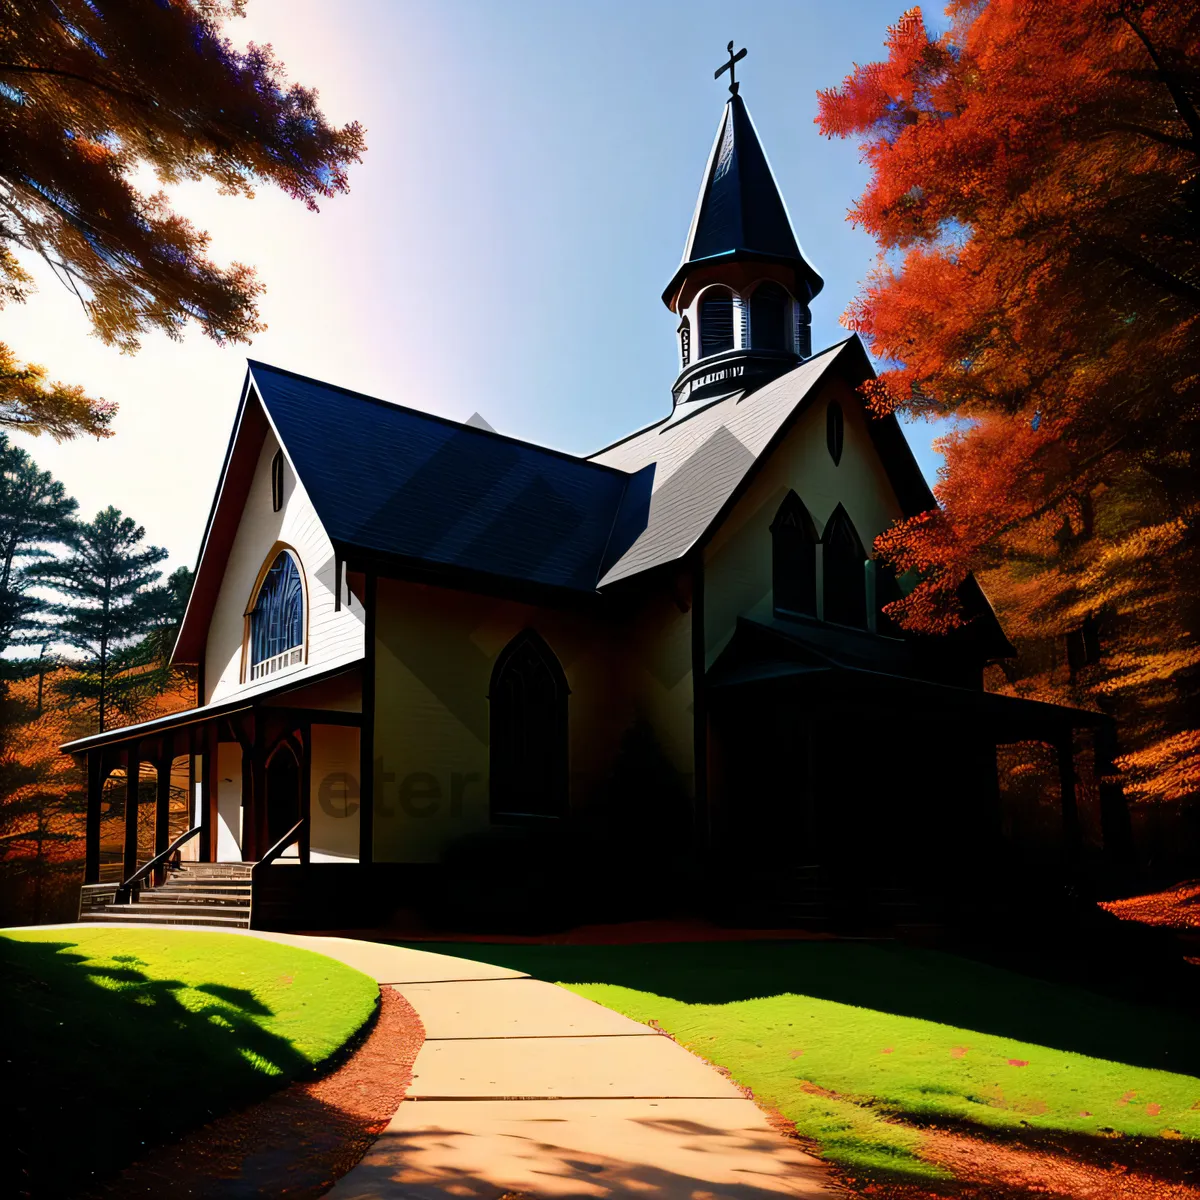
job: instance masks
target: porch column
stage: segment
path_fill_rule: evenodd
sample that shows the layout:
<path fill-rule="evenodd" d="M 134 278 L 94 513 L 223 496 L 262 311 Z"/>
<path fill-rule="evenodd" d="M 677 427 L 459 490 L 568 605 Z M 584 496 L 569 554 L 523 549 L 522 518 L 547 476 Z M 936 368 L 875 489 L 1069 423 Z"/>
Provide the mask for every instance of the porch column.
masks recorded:
<path fill-rule="evenodd" d="M 157 785 L 155 823 L 155 856 L 164 853 L 170 844 L 169 827 L 169 812 L 173 738 L 172 734 L 165 734 L 163 741 L 163 747 L 157 761 Z M 161 883 L 165 876 L 165 868 L 159 866 L 154 873 L 156 885 Z"/>
<path fill-rule="evenodd" d="M 252 862 L 257 860 L 257 820 L 258 798 L 254 791 L 254 772 L 253 768 L 254 746 L 253 736 L 249 739 L 239 734 L 239 743 L 241 747 L 242 811 L 241 834 L 241 860 Z"/>
<path fill-rule="evenodd" d="M 1056 740 L 1055 747 L 1058 761 L 1061 795 L 1063 848 L 1068 870 L 1073 873 L 1078 862 L 1080 847 L 1080 827 L 1077 802 L 1073 730 L 1068 730 Z"/>
<path fill-rule="evenodd" d="M 1133 840 L 1128 806 L 1114 763 L 1117 751 L 1115 724 L 1110 719 L 1095 729 L 1093 740 L 1095 771 L 1099 794 L 1104 857 L 1109 871 L 1119 875 L 1129 870 L 1133 864 Z"/>
<path fill-rule="evenodd" d="M 201 826 L 199 860 L 203 862 L 215 862 L 217 849 L 216 824 L 215 814 L 216 790 L 213 785 L 217 763 L 218 727 L 214 720 L 201 729 L 200 797 L 200 807 L 199 822 Z"/>
<path fill-rule="evenodd" d="M 299 856 L 301 865 L 306 866 L 310 863 L 311 811 L 312 798 L 311 793 L 311 765 L 312 761 L 311 738 L 311 722 L 305 722 L 300 731 L 302 740 L 301 775 L 301 816 L 304 823 L 301 831 L 299 845 Z"/>
<path fill-rule="evenodd" d="M 101 815 L 102 774 L 103 750 L 87 751 L 86 765 L 87 806 L 85 836 L 85 865 L 84 884 L 99 883 L 100 864 L 99 855 Z"/>
<path fill-rule="evenodd" d="M 135 872 L 137 863 L 138 808 L 138 793 L 140 760 L 138 743 L 132 742 L 125 752 L 126 768 L 125 832 L 123 854 L 123 879 L 127 879 Z"/>

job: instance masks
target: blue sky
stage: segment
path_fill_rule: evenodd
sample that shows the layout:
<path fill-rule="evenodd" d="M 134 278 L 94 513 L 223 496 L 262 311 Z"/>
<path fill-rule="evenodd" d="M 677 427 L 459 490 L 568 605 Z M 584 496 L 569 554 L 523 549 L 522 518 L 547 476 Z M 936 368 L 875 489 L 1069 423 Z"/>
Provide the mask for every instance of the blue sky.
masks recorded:
<path fill-rule="evenodd" d="M 221 197 L 207 184 L 175 188 L 179 209 L 213 234 L 213 257 L 256 264 L 268 288 L 262 309 L 270 327 L 251 347 L 216 348 L 193 331 L 181 344 L 155 337 L 132 359 L 97 344 L 73 299 L 42 273 L 42 291 L 23 309 L 5 310 L 5 338 L 21 353 L 121 404 L 116 436 L 104 443 L 20 439 L 79 499 L 88 516 L 111 501 L 145 524 L 150 539 L 169 548 L 172 564 L 194 560 L 248 356 L 463 420 L 477 410 L 499 430 L 577 452 L 592 450 L 666 413 L 676 369 L 674 323 L 659 297 L 678 263 L 727 86 L 712 79 L 730 38 L 749 49 L 738 76 L 805 252 L 827 281 L 812 310 L 815 348 L 846 336 L 837 321 L 874 261 L 874 243 L 844 219 L 867 177 L 856 144 L 823 140 L 813 124 L 816 90 L 837 84 L 854 65 L 880 56 L 886 27 L 903 12 L 903 0 L 830 3 L 529 0 L 344 0 L 335 8 L 315 0 L 251 0 L 249 18 L 229 25 L 234 41 L 270 41 L 298 81 L 317 87 L 330 120 L 360 119 L 367 128 L 368 154 L 351 173 L 351 195 L 328 202 L 319 216 L 267 191 L 253 201 Z M 909 430 L 927 475 L 937 468 L 928 425 Z"/>

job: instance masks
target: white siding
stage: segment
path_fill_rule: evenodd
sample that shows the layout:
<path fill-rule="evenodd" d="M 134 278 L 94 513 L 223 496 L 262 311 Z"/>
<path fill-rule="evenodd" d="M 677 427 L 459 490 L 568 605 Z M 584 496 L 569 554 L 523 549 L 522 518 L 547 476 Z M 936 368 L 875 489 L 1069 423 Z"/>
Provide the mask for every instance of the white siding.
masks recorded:
<path fill-rule="evenodd" d="M 271 432 L 267 432 L 210 622 L 206 650 L 204 703 L 220 701 L 242 693 L 262 693 L 363 657 L 364 612 L 358 599 L 349 601 L 343 586 L 341 611 L 335 611 L 335 565 L 333 548 L 304 489 L 290 465 L 285 462 L 284 503 L 280 512 L 273 511 L 271 496 L 271 463 L 279 445 Z M 246 610 L 251 606 L 253 586 L 272 548 L 281 541 L 294 549 L 299 559 L 306 586 L 308 651 L 307 660 L 256 682 L 240 682 Z"/>

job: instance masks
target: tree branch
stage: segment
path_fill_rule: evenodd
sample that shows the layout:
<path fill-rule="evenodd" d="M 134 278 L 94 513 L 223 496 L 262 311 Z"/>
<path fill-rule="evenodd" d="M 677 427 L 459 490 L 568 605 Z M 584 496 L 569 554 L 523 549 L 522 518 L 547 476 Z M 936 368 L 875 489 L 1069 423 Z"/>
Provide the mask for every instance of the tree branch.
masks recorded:
<path fill-rule="evenodd" d="M 1200 141 L 1200 115 L 1192 104 L 1186 92 L 1169 69 L 1155 46 L 1136 19 L 1131 14 L 1127 4 L 1123 4 L 1117 12 L 1118 17 L 1128 25 L 1142 43 L 1158 71 L 1160 77 L 1170 93 L 1180 117 L 1191 131 L 1194 140 Z"/>
<path fill-rule="evenodd" d="M 1100 242 L 1107 247 L 1114 258 L 1134 271 L 1148 281 L 1157 285 L 1171 294 L 1191 302 L 1195 307 L 1200 308 L 1200 288 L 1123 245 L 1114 238 L 1101 238 Z"/>
<path fill-rule="evenodd" d="M 1133 133 L 1161 144 L 1196 153 L 1200 150 L 1200 142 L 1195 138 L 1183 138 L 1164 133 L 1132 122 L 1118 121 L 1110 121 L 1097 132 L 1102 136 L 1117 131 Z"/>
<path fill-rule="evenodd" d="M 8 62 L 0 62 L 0 73 L 11 72 L 52 76 L 81 82 L 116 97 L 134 100 L 142 104 L 147 103 L 147 97 L 74 72 L 55 68 L 21 64 Z"/>

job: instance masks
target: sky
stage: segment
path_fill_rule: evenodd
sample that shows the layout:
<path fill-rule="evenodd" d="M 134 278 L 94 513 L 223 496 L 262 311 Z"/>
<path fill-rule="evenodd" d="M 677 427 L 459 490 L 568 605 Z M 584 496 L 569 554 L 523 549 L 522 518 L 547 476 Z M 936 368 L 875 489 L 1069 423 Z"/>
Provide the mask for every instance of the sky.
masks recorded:
<path fill-rule="evenodd" d="M 887 26 L 899 17 L 907 0 L 725 0 L 437 0 L 250 0 L 247 17 L 228 24 L 234 42 L 271 42 L 294 80 L 317 89 L 330 122 L 362 121 L 368 152 L 350 172 L 351 193 L 324 202 L 318 215 L 265 187 L 253 200 L 219 196 L 210 184 L 190 184 L 171 190 L 177 209 L 212 235 L 212 258 L 253 264 L 268 287 L 260 308 L 269 328 L 248 345 L 217 347 L 194 329 L 179 343 L 153 334 L 133 356 L 99 343 L 77 300 L 35 263 L 40 289 L 27 305 L 4 309 L 0 334 L 18 355 L 119 405 L 113 438 L 60 443 L 20 434 L 13 438 L 62 481 L 87 518 L 111 503 L 146 527 L 148 541 L 169 549 L 169 566 L 194 565 L 249 357 L 462 421 L 478 411 L 498 431 L 586 454 L 668 413 L 676 367 L 675 322 L 659 297 L 677 267 L 727 88 L 712 77 L 731 38 L 749 50 L 737 74 L 805 254 L 826 280 L 811 309 L 815 350 L 847 336 L 838 320 L 876 260 L 874 243 L 845 219 L 868 177 L 855 143 L 824 140 L 813 123 L 817 89 L 836 85 L 858 63 L 880 58 Z M 906 430 L 927 476 L 937 471 L 930 426 L 918 424 Z"/>

